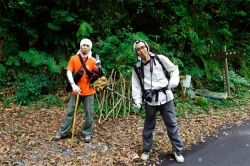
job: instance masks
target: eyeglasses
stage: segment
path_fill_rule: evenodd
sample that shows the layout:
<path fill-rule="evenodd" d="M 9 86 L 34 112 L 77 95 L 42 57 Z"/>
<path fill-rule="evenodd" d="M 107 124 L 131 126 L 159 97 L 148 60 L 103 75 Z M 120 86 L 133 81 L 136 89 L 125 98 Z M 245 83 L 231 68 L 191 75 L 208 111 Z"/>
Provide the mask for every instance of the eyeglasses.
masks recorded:
<path fill-rule="evenodd" d="M 141 48 L 136 48 L 136 51 L 140 51 L 141 50 L 146 49 L 146 42 L 143 40 L 138 40 L 134 43 L 137 44 L 141 42 L 144 43 L 144 46 L 139 47 Z"/>
<path fill-rule="evenodd" d="M 136 51 L 138 51 L 146 49 L 146 48 L 145 44 L 144 46 L 139 47 L 141 48 L 136 48 Z"/>

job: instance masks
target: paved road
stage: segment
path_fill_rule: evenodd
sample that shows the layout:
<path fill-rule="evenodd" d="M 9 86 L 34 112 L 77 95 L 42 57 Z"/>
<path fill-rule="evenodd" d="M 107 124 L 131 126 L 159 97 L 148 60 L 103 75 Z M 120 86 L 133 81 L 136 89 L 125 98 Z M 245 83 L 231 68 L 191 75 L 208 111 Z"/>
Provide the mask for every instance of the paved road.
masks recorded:
<path fill-rule="evenodd" d="M 177 163 L 174 159 L 174 161 L 169 159 L 174 157 L 171 155 L 166 155 L 164 161 L 160 166 L 250 166 L 250 120 L 244 122 L 241 126 L 232 125 L 232 124 L 222 126 L 218 128 L 220 135 L 216 138 L 207 138 L 205 143 L 201 145 L 196 146 L 192 146 L 191 150 L 187 150 L 183 151 L 183 155 L 185 159 L 184 163 Z"/>

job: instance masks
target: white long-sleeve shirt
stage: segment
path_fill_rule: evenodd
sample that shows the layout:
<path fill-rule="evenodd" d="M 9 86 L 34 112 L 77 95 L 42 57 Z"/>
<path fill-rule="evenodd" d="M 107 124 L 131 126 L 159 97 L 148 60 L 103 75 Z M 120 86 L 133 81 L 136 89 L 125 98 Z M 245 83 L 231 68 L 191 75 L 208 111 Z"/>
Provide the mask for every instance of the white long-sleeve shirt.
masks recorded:
<path fill-rule="evenodd" d="M 159 58 L 162 63 L 166 69 L 170 74 L 170 80 L 168 81 L 164 73 L 163 69 L 161 65 L 156 58 L 154 58 L 155 64 L 153 62 L 152 83 L 152 89 L 154 90 L 158 90 L 163 88 L 167 86 L 170 81 L 172 84 L 177 86 L 179 83 L 180 78 L 179 77 L 179 71 L 178 66 L 173 64 L 168 58 L 163 55 L 158 55 Z M 135 71 L 133 69 L 132 76 L 132 97 L 136 103 L 142 103 L 142 96 L 141 85 L 137 75 Z M 174 99 L 174 98 L 173 94 L 171 90 L 166 90 L 167 97 L 167 101 L 166 96 L 163 92 L 159 92 L 158 101 L 157 103 L 155 100 L 156 95 L 153 95 L 152 101 L 150 102 L 146 102 L 150 105 L 160 105 Z M 150 63 L 149 63 L 144 66 L 143 65 L 144 70 L 144 74 L 145 78 L 142 80 L 144 85 L 144 89 L 147 90 L 147 89 L 151 89 L 151 80 Z M 135 65 L 139 67 L 141 66 L 141 62 L 139 62 Z M 147 62 L 143 61 L 142 62 L 144 64 Z"/>

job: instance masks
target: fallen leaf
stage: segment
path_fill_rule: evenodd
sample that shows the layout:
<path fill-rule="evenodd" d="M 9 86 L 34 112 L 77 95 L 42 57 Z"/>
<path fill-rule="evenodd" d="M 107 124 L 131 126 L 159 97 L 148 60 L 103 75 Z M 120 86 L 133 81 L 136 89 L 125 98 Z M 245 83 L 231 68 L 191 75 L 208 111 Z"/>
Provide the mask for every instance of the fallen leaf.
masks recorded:
<path fill-rule="evenodd" d="M 55 136 L 47 136 L 45 140 L 50 141 L 52 141 L 54 137 Z"/>

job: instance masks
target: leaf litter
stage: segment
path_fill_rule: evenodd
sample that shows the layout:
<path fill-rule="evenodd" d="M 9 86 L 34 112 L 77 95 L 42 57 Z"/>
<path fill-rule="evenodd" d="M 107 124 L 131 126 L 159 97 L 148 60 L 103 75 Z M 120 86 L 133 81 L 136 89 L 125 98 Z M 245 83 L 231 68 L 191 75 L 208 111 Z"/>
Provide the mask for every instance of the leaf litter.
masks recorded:
<path fill-rule="evenodd" d="M 2 103 L 0 103 L 1 112 L 0 121 L 0 164 L 3 165 L 56 165 L 60 166 L 73 165 L 91 165 L 95 166 L 106 165 L 110 166 L 115 165 L 133 165 L 146 164 L 140 158 L 142 151 L 142 132 L 144 119 L 138 115 L 132 115 L 126 118 L 118 118 L 114 119 L 110 118 L 99 125 L 98 119 L 94 119 L 93 136 L 91 143 L 84 143 L 81 130 L 85 117 L 82 112 L 77 114 L 74 138 L 74 144 L 71 149 L 71 136 L 58 141 L 53 141 L 53 137 L 58 131 L 61 125 L 65 115 L 65 111 L 57 107 L 39 109 L 35 108 L 23 114 L 21 113 L 28 108 L 11 105 L 11 109 L 3 107 Z M 221 126 L 225 128 L 225 124 L 240 125 L 246 120 L 250 119 L 249 106 L 245 106 L 243 111 L 226 110 L 205 112 L 192 117 L 185 116 L 177 118 L 180 133 L 184 143 L 184 149 L 189 149 L 193 145 L 204 143 L 207 137 L 218 137 L 218 127 Z M 154 132 L 153 154 L 149 157 L 154 166 L 163 162 L 159 157 L 171 153 L 171 145 L 167 135 L 166 129 L 161 117 L 159 117 Z M 222 133 L 226 135 L 229 133 Z"/>

